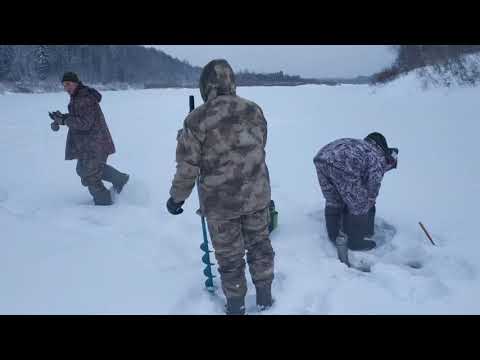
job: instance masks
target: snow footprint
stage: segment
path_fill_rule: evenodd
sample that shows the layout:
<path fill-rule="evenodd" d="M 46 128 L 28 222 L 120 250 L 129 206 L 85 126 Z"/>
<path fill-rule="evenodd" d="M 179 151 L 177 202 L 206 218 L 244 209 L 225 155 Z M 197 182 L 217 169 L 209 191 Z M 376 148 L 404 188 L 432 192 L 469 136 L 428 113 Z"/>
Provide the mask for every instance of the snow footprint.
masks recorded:
<path fill-rule="evenodd" d="M 134 205 L 143 207 L 147 207 L 151 202 L 151 196 L 150 191 L 146 183 L 142 181 L 135 179 L 130 179 L 130 180 L 125 187 L 122 192 L 118 197 L 119 202 L 122 202 L 130 205 Z"/>
<path fill-rule="evenodd" d="M 8 195 L 7 191 L 3 190 L 5 189 L 0 188 L 0 202 L 4 202 L 8 199 Z"/>

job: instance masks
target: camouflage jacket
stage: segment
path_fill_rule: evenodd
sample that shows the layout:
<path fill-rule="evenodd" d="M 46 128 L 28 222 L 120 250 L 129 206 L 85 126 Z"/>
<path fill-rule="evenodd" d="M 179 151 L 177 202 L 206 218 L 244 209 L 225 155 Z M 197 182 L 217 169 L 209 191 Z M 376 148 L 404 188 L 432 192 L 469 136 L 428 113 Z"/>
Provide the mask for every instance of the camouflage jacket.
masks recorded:
<path fill-rule="evenodd" d="M 373 142 L 357 139 L 344 138 L 332 142 L 323 147 L 317 154 L 313 160 L 318 170 L 322 163 L 333 167 L 345 174 L 344 179 L 353 182 L 360 182 L 367 189 L 368 195 L 368 199 L 373 200 L 377 198 L 383 177 L 385 172 L 389 170 L 383 150 Z"/>
<path fill-rule="evenodd" d="M 67 137 L 65 155 L 65 160 L 80 159 L 86 159 L 104 155 L 109 155 L 115 153 L 115 147 L 103 114 L 99 104 L 101 100 L 101 94 L 95 89 L 79 84 L 75 93 L 71 96 L 68 108 L 69 112 L 65 124 L 69 129 Z"/>
<path fill-rule="evenodd" d="M 199 176 L 199 190 L 201 210 L 205 216 L 212 218 L 229 219 L 252 213 L 265 208 L 269 205 L 271 194 L 269 174 L 265 159 L 265 149 L 267 138 L 267 124 L 261 108 L 252 102 L 236 96 L 234 74 L 227 62 L 223 60 L 214 60 L 204 68 L 200 81 L 200 92 L 205 103 L 190 113 L 185 120 L 183 128 L 178 132 L 176 154 L 177 168 L 169 195 L 177 202 L 186 200 L 192 192 L 197 176 Z"/>

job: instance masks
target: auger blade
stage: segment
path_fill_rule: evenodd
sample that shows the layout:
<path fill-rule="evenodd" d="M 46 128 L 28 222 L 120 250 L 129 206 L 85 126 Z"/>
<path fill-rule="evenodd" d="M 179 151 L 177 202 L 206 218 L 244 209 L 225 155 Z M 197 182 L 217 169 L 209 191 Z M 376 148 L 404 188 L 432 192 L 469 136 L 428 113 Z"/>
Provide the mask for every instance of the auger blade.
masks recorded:
<path fill-rule="evenodd" d="M 210 278 L 214 277 L 211 270 L 210 266 L 207 266 L 204 270 L 203 272 L 206 277 Z"/>
<path fill-rule="evenodd" d="M 207 253 L 202 256 L 202 262 L 207 265 L 211 265 L 210 266 L 214 265 L 214 264 L 210 262 L 210 257 L 208 253 Z"/>
<path fill-rule="evenodd" d="M 207 252 L 211 252 L 208 248 L 208 244 L 204 243 L 203 242 L 200 246 L 200 249 L 207 253 Z"/>
<path fill-rule="evenodd" d="M 215 291 L 215 288 L 213 283 L 213 279 L 208 279 L 205 281 L 205 285 L 208 291 L 213 292 Z"/>

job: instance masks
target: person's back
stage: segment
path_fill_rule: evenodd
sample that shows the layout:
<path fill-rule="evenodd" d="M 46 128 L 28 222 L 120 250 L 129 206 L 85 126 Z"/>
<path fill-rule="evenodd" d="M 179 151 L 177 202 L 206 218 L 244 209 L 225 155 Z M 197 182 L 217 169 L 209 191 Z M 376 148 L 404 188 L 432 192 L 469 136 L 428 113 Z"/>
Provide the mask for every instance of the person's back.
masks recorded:
<path fill-rule="evenodd" d="M 379 169 L 384 167 L 385 160 L 383 154 L 374 146 L 370 143 L 362 139 L 343 138 L 334 141 L 324 146 L 317 154 L 314 159 L 315 164 L 324 163 L 334 167 L 350 175 L 355 176 L 363 177 L 367 176 L 370 171 Z"/>
<path fill-rule="evenodd" d="M 270 188 L 268 171 L 265 161 L 265 148 L 267 137 L 267 124 L 260 108 L 254 103 L 233 95 L 221 95 L 208 101 L 194 111 L 187 117 L 185 125 L 202 144 L 200 184 L 200 193 L 203 210 L 207 216 L 221 218 L 233 218 L 251 213 L 266 207 L 270 201 Z"/>
<path fill-rule="evenodd" d="M 170 191 L 171 196 L 167 203 L 167 210 L 176 216 L 184 210 L 180 208 L 192 192 L 197 176 L 199 176 L 199 187 L 201 211 L 206 217 L 222 283 L 222 288 L 227 299 L 227 314 L 241 314 L 245 312 L 244 301 L 247 290 L 244 255 L 246 250 L 251 275 L 257 291 L 257 305 L 264 309 L 272 305 L 271 286 L 273 279 L 273 265 L 274 254 L 269 237 L 269 206 L 271 199 L 270 181 L 265 159 L 265 147 L 267 139 L 267 123 L 259 106 L 236 95 L 233 70 L 225 60 L 214 60 L 204 67 L 200 80 L 200 89 L 204 104 L 190 113 L 185 120 L 183 128 L 178 132 L 176 157 L 177 169 Z"/>

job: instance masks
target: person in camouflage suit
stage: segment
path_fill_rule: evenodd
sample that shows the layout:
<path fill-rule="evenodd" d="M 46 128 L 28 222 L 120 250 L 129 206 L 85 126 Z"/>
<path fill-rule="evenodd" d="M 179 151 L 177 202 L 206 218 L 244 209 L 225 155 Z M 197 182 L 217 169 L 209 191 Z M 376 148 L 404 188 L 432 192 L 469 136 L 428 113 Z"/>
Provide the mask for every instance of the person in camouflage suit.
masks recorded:
<path fill-rule="evenodd" d="M 384 174 L 397 166 L 396 154 L 398 153 L 398 149 L 388 148 L 385 137 L 379 133 L 371 133 L 364 139 L 340 139 L 332 142 L 323 147 L 313 159 L 322 193 L 326 199 L 325 216 L 328 236 L 331 241 L 336 243 L 342 226 L 348 238 L 347 245 L 350 250 L 369 250 L 375 247 L 375 242 L 363 239 L 368 236 L 373 236 L 374 227 L 375 205 Z"/>
<path fill-rule="evenodd" d="M 267 124 L 260 106 L 236 95 L 235 77 L 230 65 L 224 60 L 213 60 L 205 66 L 201 74 L 199 87 L 204 104 L 190 113 L 185 120 L 183 128 L 178 132 L 176 154 L 177 168 L 173 180 L 167 207 L 169 212 L 176 215 L 182 212 L 181 206 L 190 195 L 199 176 L 200 211 L 206 217 L 222 283 L 222 288 L 227 300 L 226 310 L 228 314 L 245 314 L 244 300 L 247 290 L 244 259 L 245 253 L 257 295 L 257 304 L 262 310 L 272 305 L 271 287 L 274 277 L 274 253 L 269 236 L 269 207 L 271 196 L 269 173 L 265 160 L 265 148 L 267 140 Z"/>
<path fill-rule="evenodd" d="M 70 96 L 70 101 L 68 107 L 68 114 L 63 114 L 58 111 L 49 114 L 54 121 L 51 125 L 52 131 L 58 131 L 61 124 L 69 128 L 67 136 L 65 155 L 66 160 L 78 159 L 76 170 L 81 179 L 81 183 L 88 189 L 94 200 L 95 205 L 112 205 L 111 194 L 103 184 L 102 180 L 112 183 L 116 192 L 120 193 L 130 177 L 107 164 L 107 157 L 115 152 L 115 147 L 103 114 L 99 104 L 102 97 L 98 91 L 83 84 L 75 73 L 68 72 L 61 78 L 65 90 Z"/>

